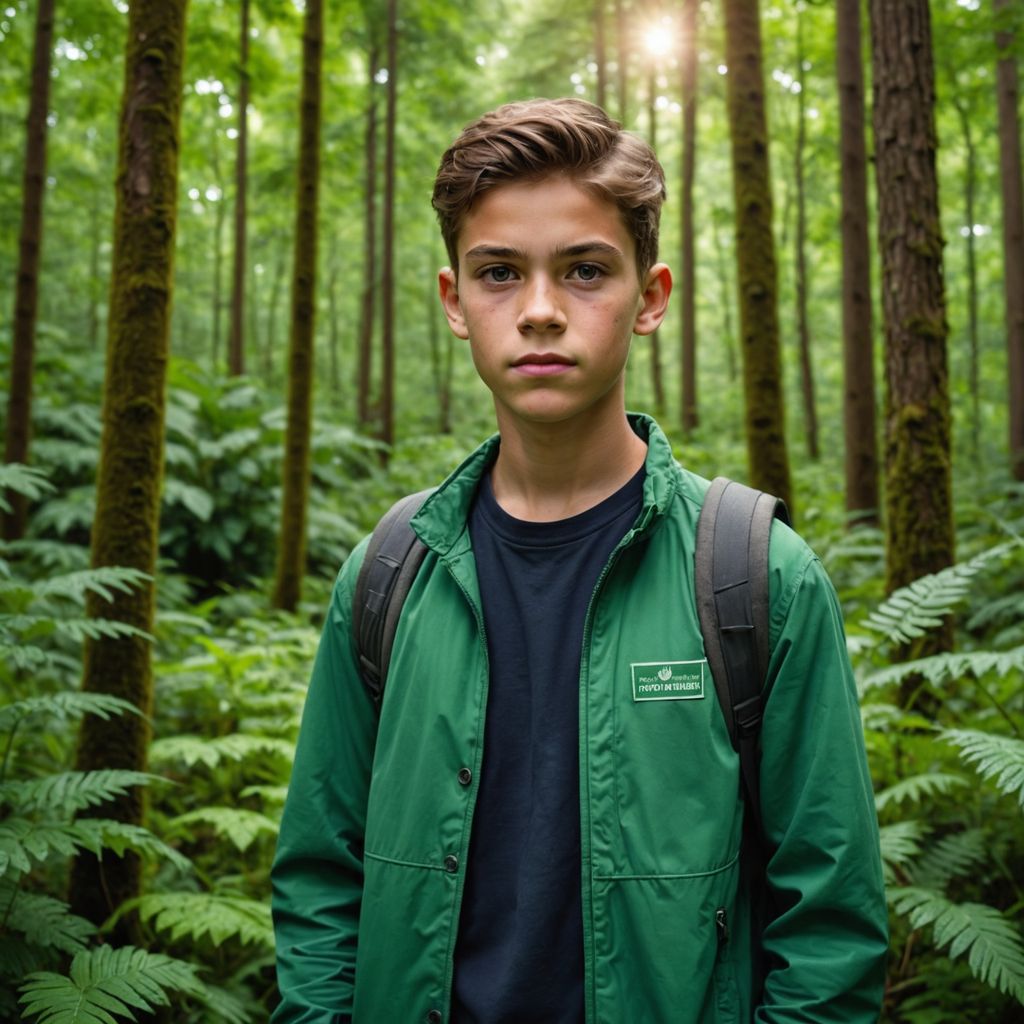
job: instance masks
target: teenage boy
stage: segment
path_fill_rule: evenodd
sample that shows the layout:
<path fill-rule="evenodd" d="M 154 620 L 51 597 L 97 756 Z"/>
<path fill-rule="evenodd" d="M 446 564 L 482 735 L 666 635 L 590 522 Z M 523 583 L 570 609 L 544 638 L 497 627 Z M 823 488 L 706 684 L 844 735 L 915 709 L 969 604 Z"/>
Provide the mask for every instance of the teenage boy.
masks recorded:
<path fill-rule="evenodd" d="M 694 593 L 694 533 L 707 482 L 679 467 L 655 422 L 624 411 L 624 371 L 632 334 L 649 335 L 665 317 L 671 274 L 656 258 L 664 175 L 651 149 L 588 102 L 558 99 L 505 105 L 466 128 L 442 159 L 433 197 L 451 264 L 440 272 L 440 295 L 451 329 L 468 343 L 478 372 L 494 397 L 498 431 L 427 498 L 412 525 L 429 550 L 404 606 L 379 712 L 361 680 L 352 638 L 353 589 L 366 544 L 357 547 L 339 575 L 311 682 L 273 872 L 280 1006 L 274 1022 L 605 1024 L 709 1024 L 713 1022 L 875 1022 L 879 1015 L 887 934 L 877 828 L 854 688 L 835 594 L 816 557 L 790 529 L 774 524 L 770 552 L 770 661 L 761 743 L 760 774 L 770 914 L 762 927 L 740 865 L 744 810 L 738 762 L 711 682 L 690 699 L 637 699 L 636 672 L 706 667 Z"/>

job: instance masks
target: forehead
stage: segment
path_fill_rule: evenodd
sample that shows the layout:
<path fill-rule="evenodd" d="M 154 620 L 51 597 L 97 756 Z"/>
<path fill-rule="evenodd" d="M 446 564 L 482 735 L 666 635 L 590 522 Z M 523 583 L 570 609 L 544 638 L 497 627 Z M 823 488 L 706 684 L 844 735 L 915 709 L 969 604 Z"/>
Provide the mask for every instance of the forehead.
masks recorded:
<path fill-rule="evenodd" d="M 627 259 L 634 260 L 635 244 L 619 208 L 611 201 L 561 175 L 533 181 L 510 182 L 493 187 L 480 195 L 463 218 L 458 234 L 457 249 L 460 262 L 468 251 L 480 246 L 497 247 L 505 246 L 539 256 L 591 242 L 602 243 L 619 249 Z"/>

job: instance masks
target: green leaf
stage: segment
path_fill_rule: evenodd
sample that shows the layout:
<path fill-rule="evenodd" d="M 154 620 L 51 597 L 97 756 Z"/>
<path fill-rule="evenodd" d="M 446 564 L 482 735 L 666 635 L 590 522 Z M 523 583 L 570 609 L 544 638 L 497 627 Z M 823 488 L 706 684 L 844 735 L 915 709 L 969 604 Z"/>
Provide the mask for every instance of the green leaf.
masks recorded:
<path fill-rule="evenodd" d="M 150 761 L 155 765 L 165 765 L 180 762 L 189 768 L 201 763 L 212 769 L 225 760 L 239 761 L 258 755 L 277 755 L 290 760 L 294 754 L 294 744 L 272 737 L 235 733 L 226 736 L 211 738 L 192 735 L 171 736 L 152 742 L 150 749 Z"/>
<path fill-rule="evenodd" d="M 911 927 L 917 929 L 932 925 L 935 945 L 940 949 L 949 945 L 949 958 L 954 959 L 967 952 L 970 969 L 976 978 L 1024 1003 L 1024 943 L 1017 928 L 996 909 L 980 903 L 954 903 L 943 895 L 932 890 L 915 887 L 897 888 L 890 890 L 889 897 L 897 914 L 908 917 Z"/>
<path fill-rule="evenodd" d="M 199 997 L 203 995 L 204 987 L 197 977 L 195 966 L 166 956 L 131 947 L 116 949 L 103 947 L 78 953 L 72 961 L 69 978 L 48 971 L 30 974 L 21 988 L 20 1002 L 26 1016 L 38 1016 L 38 1024 L 117 1024 L 117 1018 L 135 1021 L 134 1009 L 150 1013 L 156 1006 L 171 1006 L 167 991 L 177 991 Z"/>
<path fill-rule="evenodd" d="M 31 500 L 35 500 L 47 493 L 55 492 L 55 488 L 49 481 L 45 472 L 33 466 L 13 463 L 0 463 L 0 509 L 10 512 L 10 506 L 3 497 L 3 492 L 9 490 L 23 495 Z"/>
<path fill-rule="evenodd" d="M 99 567 L 66 574 L 33 583 L 34 593 L 39 597 L 57 597 L 81 601 L 87 593 L 93 593 L 109 601 L 113 600 L 116 592 L 129 594 L 142 583 L 153 579 L 149 574 L 133 568 L 113 567 Z"/>
<path fill-rule="evenodd" d="M 91 772 L 65 772 L 36 779 L 0 784 L 0 804 L 6 804 L 24 812 L 44 809 L 70 815 L 79 810 L 104 803 L 124 794 L 133 786 L 144 786 L 154 782 L 167 782 L 163 777 L 147 773 L 123 770 L 103 770 Z"/>
<path fill-rule="evenodd" d="M 863 681 L 862 692 L 874 687 L 898 683 L 908 676 L 919 675 L 935 686 L 965 677 L 979 678 L 993 671 L 1003 678 L 1012 672 L 1024 672 L 1024 645 L 1005 651 L 983 651 L 948 653 L 891 665 L 871 674 Z"/>
<path fill-rule="evenodd" d="M 966 780 L 961 776 L 947 773 L 933 772 L 907 777 L 876 794 L 875 799 L 876 810 L 880 813 L 888 806 L 906 801 L 919 802 L 926 797 L 949 792 L 958 787 L 966 785 Z"/>
<path fill-rule="evenodd" d="M 215 806 L 207 806 L 183 814 L 173 819 L 169 824 L 172 829 L 189 831 L 187 826 L 197 823 L 209 824 L 217 836 L 228 838 L 238 850 L 245 851 L 257 838 L 261 833 L 276 835 L 278 831 L 277 823 L 261 813 L 247 809 Z"/>
<path fill-rule="evenodd" d="M 984 778 L 994 781 L 1001 792 L 1016 797 L 1024 809 L 1024 740 L 973 730 L 943 730 L 939 735 L 939 740 L 961 748 L 961 759 L 972 765 Z"/>
<path fill-rule="evenodd" d="M 158 930 L 170 932 L 171 940 L 176 941 L 186 936 L 198 941 L 207 936 L 216 946 L 229 939 L 236 939 L 245 945 L 251 943 L 272 951 L 275 945 L 269 907 L 265 901 L 258 901 L 240 897 L 190 892 L 172 893 L 148 894 L 126 902 L 118 911 L 111 923 L 130 910 L 137 909 L 143 921 L 152 922 Z"/>
<path fill-rule="evenodd" d="M 897 869 L 907 869 L 919 854 L 926 830 L 920 822 L 909 820 L 886 825 L 880 827 L 880 836 L 881 854 L 887 882 L 895 880 Z"/>
<path fill-rule="evenodd" d="M 45 696 L 29 698 L 0 707 L 0 732 L 6 732 L 26 718 L 37 715 L 50 715 L 60 720 L 76 719 L 88 714 L 94 714 L 105 720 L 124 713 L 142 714 L 131 702 L 107 694 L 72 691 Z"/>
<path fill-rule="evenodd" d="M 72 954 L 84 949 L 88 940 L 95 936 L 96 928 L 91 922 L 71 913 L 66 903 L 47 895 L 22 891 L 5 879 L 0 882 L 0 907 L 6 908 L 6 926 L 9 930 L 21 933 L 27 942 L 37 947 L 56 949 L 65 953 Z"/>

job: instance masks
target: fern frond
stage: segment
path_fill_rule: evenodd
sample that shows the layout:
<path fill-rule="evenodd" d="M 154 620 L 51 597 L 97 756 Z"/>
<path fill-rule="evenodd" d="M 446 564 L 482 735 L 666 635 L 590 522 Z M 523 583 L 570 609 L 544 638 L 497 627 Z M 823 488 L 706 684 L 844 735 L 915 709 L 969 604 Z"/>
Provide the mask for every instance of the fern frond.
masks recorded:
<path fill-rule="evenodd" d="M 143 921 L 152 922 L 158 930 L 170 932 L 171 939 L 175 941 L 186 936 L 198 941 L 207 935 L 216 946 L 233 937 L 244 944 L 254 944 L 270 951 L 275 947 L 269 906 L 264 902 L 233 896 L 223 896 L 209 893 L 177 892 L 147 894 L 124 903 L 113 920 L 132 909 L 137 909 Z"/>
<path fill-rule="evenodd" d="M 78 849 L 86 849 L 98 855 L 106 848 L 120 857 L 129 849 L 148 859 L 167 859 L 182 871 L 190 870 L 192 862 L 142 827 L 105 819 L 81 819 L 72 823 L 37 822 L 16 816 L 0 821 L 0 878 L 12 869 L 24 873 L 30 871 L 33 863 L 45 861 L 52 853 L 71 857 Z"/>
<path fill-rule="evenodd" d="M 919 675 L 934 685 L 940 685 L 950 680 L 968 676 L 979 678 L 991 672 L 1003 677 L 1014 671 L 1024 673 L 1024 645 L 1005 651 L 981 651 L 946 653 L 888 666 L 869 675 L 863 682 L 862 687 L 864 691 L 874 687 L 897 683 L 912 675 Z"/>
<path fill-rule="evenodd" d="M 205 993 L 202 1002 L 215 1021 L 220 1021 L 226 1024 L 251 1024 L 254 1018 L 252 1012 L 244 1002 L 227 989 L 207 983 Z"/>
<path fill-rule="evenodd" d="M 949 958 L 954 959 L 967 952 L 969 968 L 976 978 L 1024 1003 L 1024 943 L 1017 928 L 996 909 L 985 904 L 971 903 L 957 904 L 933 890 L 914 887 L 892 889 L 889 895 L 895 911 L 908 918 L 911 926 L 916 929 L 932 924 L 935 946 L 940 949 L 949 946 Z"/>
<path fill-rule="evenodd" d="M 991 626 L 1000 624 L 1018 619 L 1024 611 L 1024 601 L 1018 589 L 1010 593 L 1001 595 L 986 602 L 974 609 L 966 624 L 966 628 L 972 632 L 984 630 Z"/>
<path fill-rule="evenodd" d="M 985 863 L 990 853 L 990 836 L 984 829 L 970 829 L 965 831 L 948 834 L 929 846 L 912 868 L 911 877 L 915 886 L 943 891 L 952 879 L 967 876 L 974 867 Z"/>
<path fill-rule="evenodd" d="M 104 770 L 88 772 L 66 772 L 29 780 L 21 780 L 0 785 L 0 805 L 5 804 L 22 812 L 43 810 L 70 815 L 79 810 L 104 803 L 124 794 L 133 786 L 144 786 L 154 782 L 167 782 L 163 777 L 147 773 L 124 770 Z"/>
<path fill-rule="evenodd" d="M 38 1024 L 116 1024 L 115 1016 L 132 1021 L 136 1020 L 134 1009 L 149 1013 L 158 1006 L 171 1006 L 167 991 L 176 991 L 200 997 L 205 989 L 196 974 L 196 966 L 162 955 L 131 947 L 113 948 L 103 946 L 77 954 L 72 962 L 69 978 L 46 971 L 30 974 L 21 988 L 20 1002 L 27 1016 L 38 1016 Z"/>
<path fill-rule="evenodd" d="M 291 760 L 294 754 L 294 745 L 280 738 L 237 733 L 211 738 L 185 734 L 163 738 L 151 743 L 149 754 L 151 763 L 158 765 L 181 763 L 190 769 L 200 762 L 212 769 L 225 760 L 240 761 L 257 754 L 272 753 Z"/>
<path fill-rule="evenodd" d="M 920 822 L 911 820 L 880 826 L 880 842 L 881 854 L 887 882 L 891 882 L 895 877 L 896 869 L 906 869 L 920 853 L 921 846 L 926 830 Z"/>
<path fill-rule="evenodd" d="M 899 804 L 905 801 L 919 802 L 926 797 L 938 794 L 945 794 L 958 787 L 966 784 L 966 780 L 962 776 L 939 772 L 930 772 L 904 778 L 876 794 L 875 799 L 876 810 L 880 813 L 891 804 Z"/>
<path fill-rule="evenodd" d="M 935 729 L 934 723 L 918 713 L 907 711 L 892 704 L 875 704 L 861 703 L 862 722 L 864 730 L 873 730 L 883 732 L 929 732 Z"/>
<path fill-rule="evenodd" d="M 108 694 L 71 691 L 51 695 L 29 698 L 0 707 L 0 732 L 6 732 L 26 718 L 35 715 L 49 715 L 62 721 L 76 719 L 88 714 L 93 714 L 105 720 L 124 713 L 142 714 L 138 708 L 129 702 Z"/>
<path fill-rule="evenodd" d="M 9 930 L 21 933 L 29 944 L 42 948 L 52 948 L 71 955 L 83 949 L 96 932 L 96 928 L 91 922 L 70 912 L 67 904 L 55 898 L 41 894 L 14 890 L 14 885 L 0 881 L 0 906 L 7 907 L 6 926 Z"/>
<path fill-rule="evenodd" d="M 31 500 L 35 500 L 47 493 L 55 491 L 54 485 L 50 483 L 45 472 L 35 467 L 19 463 L 0 463 L 0 507 L 5 511 L 10 511 L 10 506 L 3 496 L 3 492 L 9 490 L 23 495 Z"/>
<path fill-rule="evenodd" d="M 81 617 L 63 617 L 53 620 L 54 631 L 72 641 L 81 644 L 87 639 L 115 639 L 125 637 L 137 637 L 150 641 L 154 639 L 150 633 L 136 626 L 113 619 Z"/>
<path fill-rule="evenodd" d="M 87 593 L 93 593 L 109 601 L 113 601 L 116 592 L 128 594 L 141 583 L 152 580 L 151 576 L 143 571 L 132 568 L 107 566 L 88 569 L 53 577 L 33 583 L 34 593 L 39 597 L 55 597 L 81 602 Z"/>
<path fill-rule="evenodd" d="M 949 614 L 964 600 L 975 577 L 988 563 L 1002 556 L 1015 546 L 1010 542 L 993 547 L 966 561 L 925 576 L 893 592 L 862 624 L 870 630 L 881 635 L 882 640 L 895 644 L 905 644 L 942 625 L 943 618 Z"/>
<path fill-rule="evenodd" d="M 984 778 L 994 781 L 999 790 L 1008 795 L 1015 796 L 1024 809 L 1024 740 L 975 730 L 943 730 L 939 735 L 939 740 L 961 748 L 961 759 L 972 765 Z"/>
<path fill-rule="evenodd" d="M 241 808 L 206 806 L 183 814 L 173 819 L 169 824 L 172 829 L 188 831 L 187 827 L 195 823 L 202 823 L 210 825 L 217 836 L 226 838 L 240 851 L 244 852 L 257 838 L 261 833 L 277 834 L 278 826 L 276 822 L 259 812 Z"/>
<path fill-rule="evenodd" d="M 277 805 L 283 805 L 287 795 L 288 786 L 254 785 L 243 788 L 238 796 L 242 798 L 257 797 L 266 804 Z"/>

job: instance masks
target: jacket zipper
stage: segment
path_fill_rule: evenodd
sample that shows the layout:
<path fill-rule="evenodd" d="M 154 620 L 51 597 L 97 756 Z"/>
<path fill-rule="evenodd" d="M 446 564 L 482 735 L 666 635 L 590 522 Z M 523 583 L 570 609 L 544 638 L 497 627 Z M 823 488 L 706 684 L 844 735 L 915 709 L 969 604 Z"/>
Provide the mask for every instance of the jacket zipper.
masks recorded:
<path fill-rule="evenodd" d="M 588 606 L 585 620 L 581 654 L 581 666 L 579 684 L 579 759 L 581 846 L 581 895 L 583 923 L 585 1024 L 595 1024 L 596 1018 L 595 1004 L 596 1000 L 594 969 L 593 931 L 592 854 L 590 840 L 590 791 L 588 765 L 589 731 L 585 682 L 589 676 L 590 639 L 594 612 L 600 590 L 622 551 L 631 545 L 646 529 L 654 513 L 654 509 L 646 509 L 638 521 L 613 550 L 594 586 Z"/>

